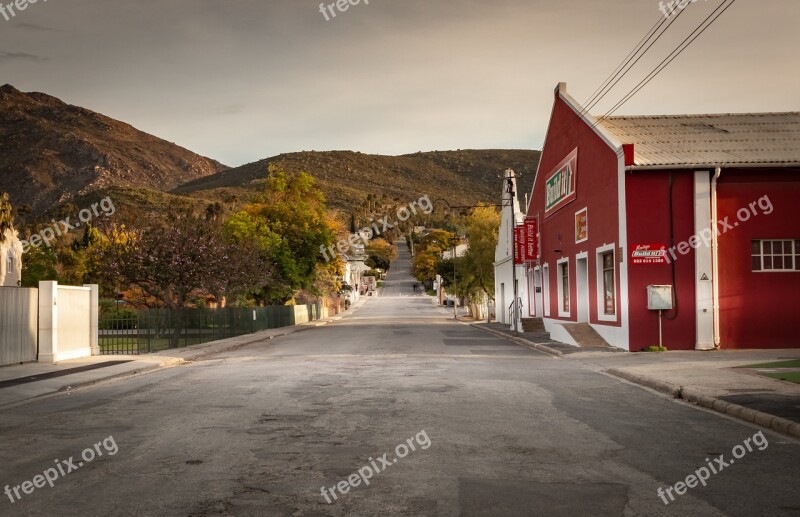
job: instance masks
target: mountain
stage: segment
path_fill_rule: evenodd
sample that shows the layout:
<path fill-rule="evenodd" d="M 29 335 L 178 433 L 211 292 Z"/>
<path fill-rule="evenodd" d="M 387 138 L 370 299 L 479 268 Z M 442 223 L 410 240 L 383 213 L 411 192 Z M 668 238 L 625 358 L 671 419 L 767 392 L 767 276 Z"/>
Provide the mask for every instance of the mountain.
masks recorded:
<path fill-rule="evenodd" d="M 370 155 L 350 151 L 304 152 L 279 155 L 188 182 L 173 190 L 172 194 L 184 194 L 233 202 L 260 188 L 271 164 L 288 172 L 304 171 L 315 177 L 330 206 L 350 210 L 365 203 L 368 195 L 388 198 L 402 202 L 410 202 L 424 195 L 447 200 L 452 205 L 472 205 L 479 202 L 497 203 L 501 194 L 501 177 L 504 170 L 511 168 L 522 175 L 519 187 L 522 194 L 530 192 L 539 158 L 539 152 L 526 150 L 461 150 L 457 151 L 439 151 L 398 156 Z"/>
<path fill-rule="evenodd" d="M 41 93 L 23 93 L 10 85 L 0 86 L 0 191 L 9 191 L 12 204 L 19 207 L 27 204 L 32 214 L 39 214 L 94 192 L 114 187 L 165 191 L 192 180 L 224 171 L 227 167 L 216 161 L 198 155 L 176 145 L 140 131 L 129 125 L 84 108 L 69 105 L 54 97 Z"/>
<path fill-rule="evenodd" d="M 539 151 L 517 150 L 468 150 L 423 152 L 400 156 L 369 155 L 351 151 L 307 152 L 284 154 L 231 169 L 217 162 L 140 131 L 129 125 L 84 108 L 70 105 L 44 93 L 23 93 L 9 85 L 0 87 L 0 192 L 7 191 L 14 206 L 18 208 L 18 222 L 45 221 L 51 216 L 66 215 L 110 195 L 116 206 L 131 214 L 168 208 L 204 209 L 210 203 L 223 202 L 225 211 L 235 210 L 262 189 L 270 164 L 289 172 L 305 171 L 315 177 L 330 206 L 348 213 L 363 207 L 396 206 L 406 204 L 428 194 L 432 200 L 442 198 L 451 205 L 473 205 L 479 202 L 493 204 L 499 201 L 502 187 L 500 176 L 509 167 L 522 175 L 519 186 L 521 195 L 530 192 L 539 158 Z"/>

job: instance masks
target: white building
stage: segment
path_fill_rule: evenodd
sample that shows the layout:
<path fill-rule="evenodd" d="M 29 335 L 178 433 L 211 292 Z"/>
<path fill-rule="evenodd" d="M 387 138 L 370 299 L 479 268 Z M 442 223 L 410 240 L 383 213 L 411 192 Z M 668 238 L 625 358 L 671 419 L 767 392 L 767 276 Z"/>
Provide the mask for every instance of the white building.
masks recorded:
<path fill-rule="evenodd" d="M 22 245 L 15 230 L 6 230 L 2 237 L 0 244 L 0 287 L 15 287 L 19 286 L 21 282 L 22 260 Z"/>
<path fill-rule="evenodd" d="M 517 314 L 517 329 L 522 331 L 522 320 L 529 317 L 533 314 L 529 309 L 526 269 L 525 264 L 514 265 L 513 228 L 524 223 L 525 216 L 520 207 L 517 195 L 517 185 L 515 172 L 507 169 L 503 185 L 501 219 L 498 241 L 495 256 L 495 293 L 496 315 L 497 321 L 508 324 L 510 328 L 514 328 L 512 315 L 514 311 L 514 274 L 516 274 Z M 513 187 L 513 199 L 510 192 L 509 185 Z M 512 207 L 513 209 L 513 224 L 512 221 Z"/>

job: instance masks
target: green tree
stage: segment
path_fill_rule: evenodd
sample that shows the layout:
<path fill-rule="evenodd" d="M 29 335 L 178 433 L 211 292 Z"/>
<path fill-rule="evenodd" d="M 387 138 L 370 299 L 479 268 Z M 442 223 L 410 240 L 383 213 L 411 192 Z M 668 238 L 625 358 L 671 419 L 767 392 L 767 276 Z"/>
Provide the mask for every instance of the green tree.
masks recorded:
<path fill-rule="evenodd" d="M 53 248 L 46 246 L 40 247 L 30 247 L 29 251 L 25 254 L 22 261 L 23 265 L 22 270 L 22 287 L 38 287 L 40 281 L 52 281 L 59 280 L 57 268 L 58 260 L 57 254 Z"/>
<path fill-rule="evenodd" d="M 494 300 L 494 262 L 499 233 L 500 215 L 494 207 L 480 206 L 473 211 L 466 219 L 466 236 L 469 243 L 469 248 L 463 258 L 456 260 L 456 278 L 460 279 L 456 288 L 460 295 L 473 301 L 480 301 L 484 296 Z"/>
<path fill-rule="evenodd" d="M 266 186 L 263 192 L 255 201 L 233 216 L 226 224 L 226 232 L 238 240 L 251 240 L 256 243 L 264 259 L 275 265 L 275 276 L 269 284 L 263 286 L 261 293 L 265 301 L 273 303 L 286 303 L 301 291 L 312 288 L 319 263 L 322 259 L 320 249 L 332 242 L 332 233 L 327 221 L 324 197 L 319 189 L 315 187 L 313 177 L 305 173 L 287 173 L 270 165 Z"/>
<path fill-rule="evenodd" d="M 0 243 L 4 242 L 5 238 L 5 234 L 7 230 L 13 230 L 13 210 L 7 193 L 3 192 L 0 195 Z"/>

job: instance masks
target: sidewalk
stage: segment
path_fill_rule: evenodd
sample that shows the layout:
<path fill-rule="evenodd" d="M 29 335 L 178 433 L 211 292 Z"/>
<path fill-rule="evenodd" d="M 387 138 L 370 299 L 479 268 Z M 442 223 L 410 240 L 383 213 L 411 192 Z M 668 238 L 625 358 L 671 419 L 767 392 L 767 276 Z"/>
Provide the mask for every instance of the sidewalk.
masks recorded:
<path fill-rule="evenodd" d="M 800 349 L 758 350 L 680 351 L 661 353 L 632 353 L 580 348 L 550 341 L 548 335 L 522 333 L 515 338 L 505 325 L 472 323 L 472 326 L 497 335 L 502 335 L 518 343 L 568 361 L 574 361 L 593 370 L 614 376 L 712 410 L 792 436 L 800 438 L 800 384 L 775 379 L 759 375 L 756 371 L 736 367 L 796 359 L 800 359 Z"/>
<path fill-rule="evenodd" d="M 189 347 L 172 349 L 151 354 L 137 355 L 103 355 L 60 362 L 56 364 L 30 363 L 0 367 L 0 411 L 23 404 L 31 400 L 59 393 L 67 393 L 78 388 L 108 381 L 142 374 L 163 368 L 173 367 L 210 356 L 237 349 L 253 343 L 267 341 L 295 333 L 307 329 L 332 323 L 352 314 L 363 306 L 370 298 L 362 297 L 350 310 L 325 319 L 289 327 L 278 328 Z"/>

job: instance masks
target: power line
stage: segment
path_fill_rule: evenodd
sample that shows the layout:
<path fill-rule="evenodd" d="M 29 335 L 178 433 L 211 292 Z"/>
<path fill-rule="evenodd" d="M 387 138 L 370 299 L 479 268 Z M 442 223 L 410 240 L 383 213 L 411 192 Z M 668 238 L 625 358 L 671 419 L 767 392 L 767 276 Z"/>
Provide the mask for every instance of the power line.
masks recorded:
<path fill-rule="evenodd" d="M 622 61 L 606 79 L 587 101 L 583 102 L 579 115 L 579 119 L 585 115 L 611 91 L 630 71 L 663 35 L 684 11 L 680 10 L 663 30 L 659 31 L 669 19 L 661 16 L 659 19 L 634 48 Z M 560 136 L 571 128 L 579 120 L 575 120 L 557 134 L 554 138 Z M 641 49 L 650 42 L 650 43 L 644 51 Z M 655 36 L 655 38 L 651 43 L 650 40 Z M 635 59 L 634 63 L 630 64 L 633 59 Z"/>
<path fill-rule="evenodd" d="M 594 129 L 605 119 L 620 108 L 626 103 L 658 75 L 702 34 L 726 11 L 731 7 L 736 0 L 723 0 L 719 6 L 708 16 L 674 49 L 641 81 L 607 112 L 590 125 L 590 129 Z M 554 138 L 559 137 L 568 130 L 580 120 L 582 116 L 588 113 L 588 108 L 581 108 L 579 117 L 557 134 Z M 662 31 L 661 36 L 669 27 L 671 23 Z M 684 11 L 680 11 L 676 17 L 680 15 Z M 645 52 L 653 45 L 651 44 Z M 597 104 L 596 101 L 593 106 Z"/>
<path fill-rule="evenodd" d="M 629 54 L 621 68 L 613 75 L 608 83 L 614 81 L 606 90 L 603 94 L 596 98 L 589 99 L 584 105 L 587 112 L 603 99 L 607 95 L 641 59 L 666 32 L 675 21 L 683 14 L 684 10 L 680 10 L 677 15 L 673 16 L 666 27 L 658 34 L 658 30 L 667 22 L 668 18 L 662 18 L 639 44 L 632 54 Z M 638 54 L 641 49 L 654 35 L 655 38 L 628 67 L 627 65 Z M 627 66 L 627 69 L 622 70 Z"/>
<path fill-rule="evenodd" d="M 598 123 L 616 111 L 626 103 L 658 75 L 702 34 L 726 11 L 731 7 L 736 0 L 725 0 L 685 39 L 667 57 L 621 100 L 602 116 L 598 119 Z M 730 2 L 726 7 L 725 2 Z M 708 22 L 709 18 L 712 21 Z"/>

